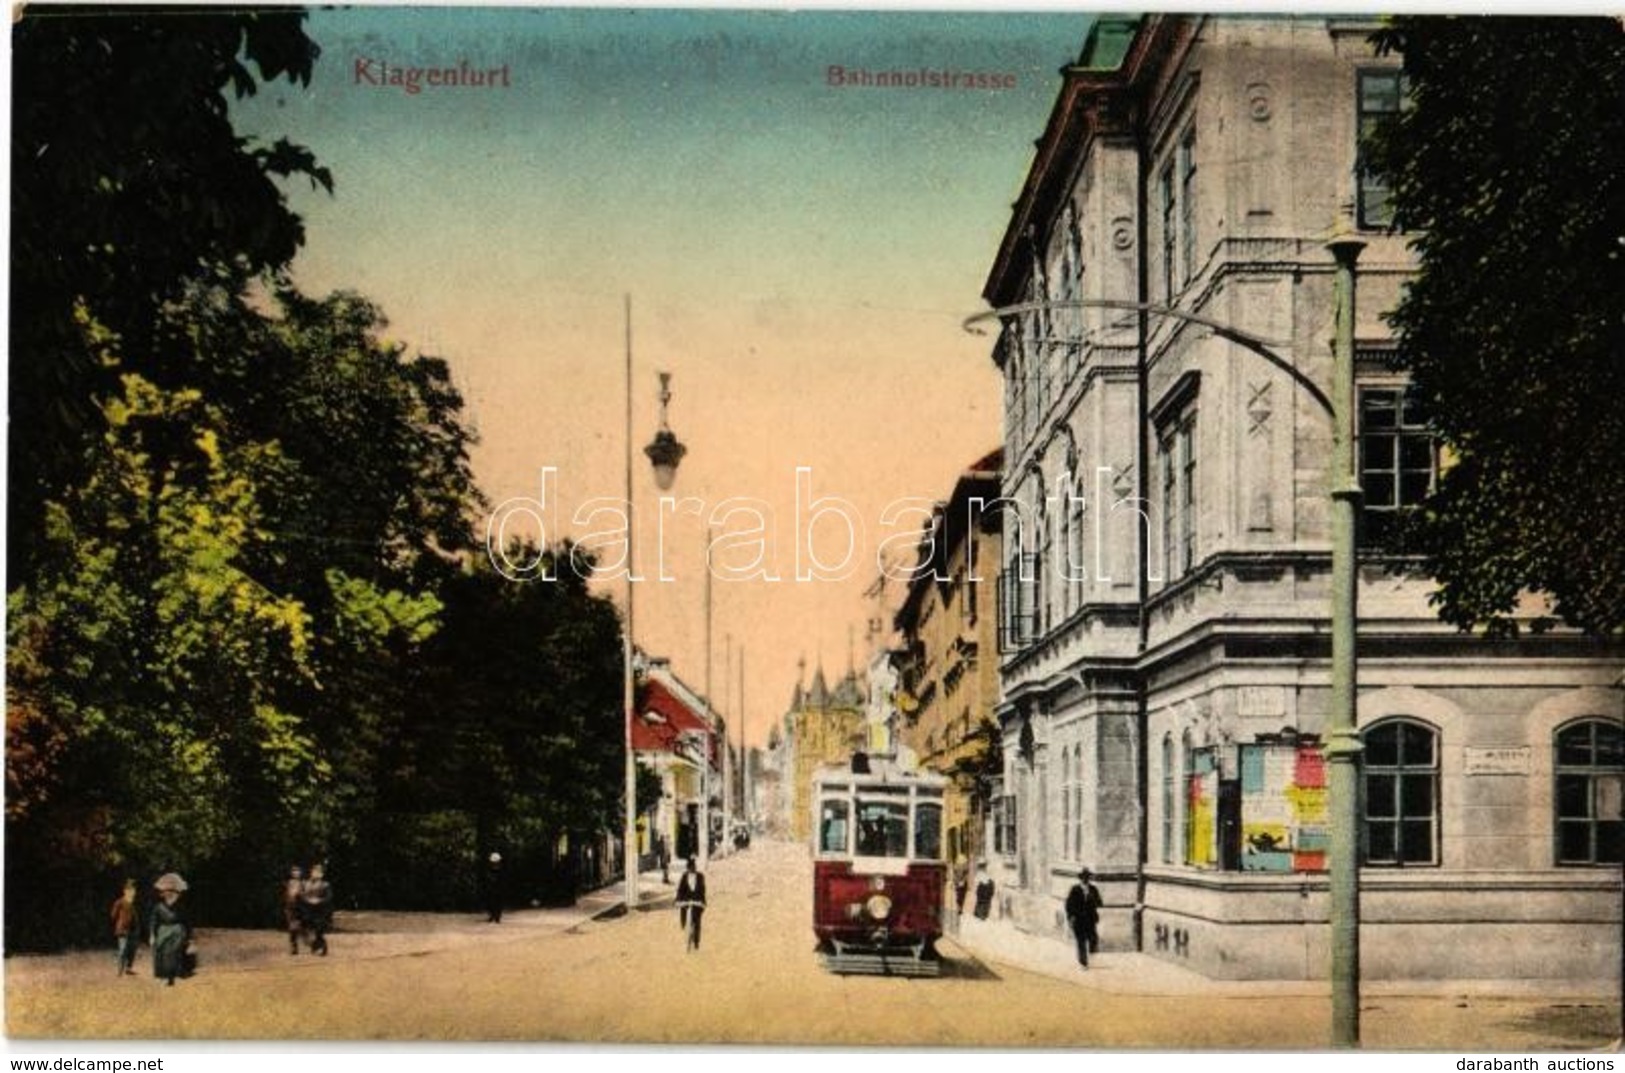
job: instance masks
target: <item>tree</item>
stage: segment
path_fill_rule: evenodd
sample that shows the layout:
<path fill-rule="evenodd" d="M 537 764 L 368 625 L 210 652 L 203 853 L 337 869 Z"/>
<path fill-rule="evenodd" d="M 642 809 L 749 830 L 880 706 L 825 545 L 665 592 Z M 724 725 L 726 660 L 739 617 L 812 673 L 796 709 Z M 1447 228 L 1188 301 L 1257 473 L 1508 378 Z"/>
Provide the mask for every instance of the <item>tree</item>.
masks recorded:
<path fill-rule="evenodd" d="M 306 149 L 281 139 L 267 146 L 237 136 L 229 121 L 227 95 L 248 96 L 263 82 L 307 84 L 319 49 L 304 33 L 302 9 L 204 9 L 32 5 L 20 10 L 13 31 L 12 221 L 8 555 L 12 582 L 24 575 L 44 527 L 44 502 L 84 478 L 87 446 L 100 436 L 105 401 L 122 393 L 118 375 L 93 363 L 79 342 L 78 309 L 123 340 L 126 368 L 167 389 L 180 386 L 167 364 L 168 351 L 148 345 L 157 313 L 191 283 L 226 271 L 240 278 L 286 267 L 303 240 L 303 229 L 274 180 L 298 175 L 331 190 L 332 179 Z"/>
<path fill-rule="evenodd" d="M 1625 631 L 1625 351 L 1625 32 L 1616 20 L 1604 18 L 1491 18 L 1403 16 L 1377 35 L 1379 47 L 1402 53 L 1409 104 L 1366 145 L 1368 166 L 1388 177 L 1399 217 L 1419 257 L 1419 271 L 1392 318 L 1399 340 L 1398 362 L 1407 368 L 1451 460 L 1408 536 L 1440 584 L 1436 600 L 1442 617 L 1464 628 L 1510 631 L 1524 591 L 1549 593 L 1554 616 L 1595 634 Z"/>

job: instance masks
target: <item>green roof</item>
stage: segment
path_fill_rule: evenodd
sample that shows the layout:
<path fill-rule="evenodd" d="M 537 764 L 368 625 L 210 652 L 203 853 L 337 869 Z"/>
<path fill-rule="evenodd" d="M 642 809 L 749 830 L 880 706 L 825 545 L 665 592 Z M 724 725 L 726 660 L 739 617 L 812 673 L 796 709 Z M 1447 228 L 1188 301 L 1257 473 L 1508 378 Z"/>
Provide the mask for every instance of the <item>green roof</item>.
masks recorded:
<path fill-rule="evenodd" d="M 1084 44 L 1078 65 L 1086 69 L 1107 71 L 1115 70 L 1120 66 L 1139 27 L 1140 20 L 1139 16 L 1112 16 L 1102 15 L 1092 26 Z"/>

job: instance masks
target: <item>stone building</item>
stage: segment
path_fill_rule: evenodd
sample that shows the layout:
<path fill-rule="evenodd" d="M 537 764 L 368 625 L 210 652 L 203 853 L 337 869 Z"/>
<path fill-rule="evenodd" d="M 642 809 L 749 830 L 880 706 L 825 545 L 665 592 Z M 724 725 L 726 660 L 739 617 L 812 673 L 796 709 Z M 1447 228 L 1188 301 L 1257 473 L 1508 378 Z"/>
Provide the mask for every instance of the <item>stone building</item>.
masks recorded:
<path fill-rule="evenodd" d="M 996 450 L 975 462 L 958 477 L 948 500 L 935 511 L 922 532 L 915 575 L 894 618 L 902 640 L 897 736 L 924 768 L 951 777 L 944 798 L 944 850 L 949 861 L 978 861 L 983 857 L 985 820 L 983 768 L 997 743 L 992 740 L 998 691 L 998 642 L 995 592 L 1001 555 L 999 512 L 1001 452 Z"/>
<path fill-rule="evenodd" d="M 1405 234 L 1394 232 L 1385 189 L 1357 166 L 1359 132 L 1403 105 L 1398 57 L 1374 54 L 1369 19 L 1155 15 L 1097 22 L 1062 85 L 983 290 L 1001 328 L 993 356 L 1005 381 L 1002 776 L 993 841 L 999 911 L 1012 926 L 1060 938 L 1063 895 L 1079 866 L 1091 866 L 1107 902 L 1101 929 L 1107 949 L 1138 948 L 1221 978 L 1317 978 L 1328 972 L 1327 803 L 1323 757 L 1329 707 L 1329 418 L 1305 384 L 1330 387 L 1334 263 L 1324 240 L 1342 219 L 1367 243 L 1357 265 L 1357 445 L 1361 485 L 1357 723 L 1362 740 L 1361 952 L 1366 977 L 1613 977 L 1620 968 L 1622 650 L 1558 630 L 1490 641 L 1443 626 L 1428 607 L 1429 581 L 1401 551 L 1406 513 L 1428 492 L 1441 457 L 1389 359 L 1393 341 L 1383 318 L 1415 267 Z"/>
<path fill-rule="evenodd" d="M 780 809 L 785 833 L 795 841 L 808 841 L 811 828 L 811 782 L 814 771 L 823 764 L 847 762 L 853 753 L 866 747 L 866 695 L 855 669 L 850 669 L 833 690 L 829 687 L 821 664 L 816 670 L 811 685 L 804 689 L 798 679 L 789 708 L 781 720 L 782 732 L 777 741 L 778 756 L 772 766 L 779 772 Z"/>

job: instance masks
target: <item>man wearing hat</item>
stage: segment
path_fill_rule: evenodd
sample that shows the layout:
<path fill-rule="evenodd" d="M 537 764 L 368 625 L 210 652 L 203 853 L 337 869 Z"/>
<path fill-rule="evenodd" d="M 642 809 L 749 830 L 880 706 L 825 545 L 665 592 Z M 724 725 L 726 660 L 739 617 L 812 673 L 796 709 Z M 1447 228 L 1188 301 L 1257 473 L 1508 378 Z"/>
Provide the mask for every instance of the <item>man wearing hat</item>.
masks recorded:
<path fill-rule="evenodd" d="M 1091 875 L 1089 869 L 1082 869 L 1078 876 L 1078 881 L 1070 890 L 1065 905 L 1068 922 L 1075 936 L 1079 963 L 1086 971 L 1089 966 L 1089 954 L 1098 950 L 1098 930 L 1099 915 L 1102 903 L 1099 891 L 1090 881 Z"/>

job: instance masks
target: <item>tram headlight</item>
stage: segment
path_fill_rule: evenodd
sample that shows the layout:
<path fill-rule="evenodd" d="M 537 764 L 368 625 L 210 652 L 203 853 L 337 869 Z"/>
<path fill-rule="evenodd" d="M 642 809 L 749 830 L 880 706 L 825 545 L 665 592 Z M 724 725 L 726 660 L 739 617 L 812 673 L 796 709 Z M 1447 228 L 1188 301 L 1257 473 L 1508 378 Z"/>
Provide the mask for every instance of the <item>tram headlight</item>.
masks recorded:
<path fill-rule="evenodd" d="M 877 893 L 871 896 L 865 903 L 865 909 L 870 917 L 877 920 L 884 920 L 888 918 L 892 908 L 892 900 L 886 895 Z"/>

